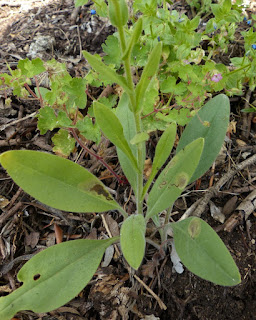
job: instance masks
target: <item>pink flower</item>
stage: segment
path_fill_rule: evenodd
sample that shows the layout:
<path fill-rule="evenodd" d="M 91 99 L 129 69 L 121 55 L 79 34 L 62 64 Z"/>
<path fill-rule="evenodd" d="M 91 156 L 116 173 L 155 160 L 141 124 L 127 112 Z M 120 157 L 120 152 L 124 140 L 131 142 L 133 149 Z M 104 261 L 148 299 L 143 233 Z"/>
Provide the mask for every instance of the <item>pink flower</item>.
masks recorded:
<path fill-rule="evenodd" d="M 186 65 L 190 64 L 190 61 L 186 59 L 182 61 L 184 65 Z"/>
<path fill-rule="evenodd" d="M 220 73 L 213 75 L 211 79 L 211 81 L 213 81 L 217 83 L 218 82 L 221 80 L 222 80 L 223 77 L 222 77 L 221 73 Z"/>

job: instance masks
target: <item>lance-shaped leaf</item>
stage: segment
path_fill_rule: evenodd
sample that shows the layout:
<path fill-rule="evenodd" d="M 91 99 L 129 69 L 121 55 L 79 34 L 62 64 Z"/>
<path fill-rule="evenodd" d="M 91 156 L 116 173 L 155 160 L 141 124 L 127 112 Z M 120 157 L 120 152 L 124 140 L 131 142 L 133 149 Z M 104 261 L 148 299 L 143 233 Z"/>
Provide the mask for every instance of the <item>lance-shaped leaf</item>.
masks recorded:
<path fill-rule="evenodd" d="M 228 250 L 225 245 L 216 233 L 206 222 L 199 218 L 195 217 L 191 217 L 182 221 L 172 224 L 172 228 L 174 233 L 174 241 L 176 250 L 182 262 L 191 272 L 204 279 L 219 285 L 228 286 L 234 286 L 241 282 L 239 271 Z"/>
<path fill-rule="evenodd" d="M 127 141 L 125 138 L 122 125 L 117 116 L 113 112 L 113 111 L 104 105 L 98 102 L 94 102 L 94 114 L 97 122 L 99 126 L 108 139 L 118 148 L 122 150 L 125 155 L 127 156 L 134 168 L 134 169 L 138 171 L 138 167 L 137 162 Z"/>
<path fill-rule="evenodd" d="M 127 0 L 110 0 L 108 1 L 109 17 L 110 21 L 112 25 L 117 27 L 118 28 L 124 26 L 128 21 L 128 14 L 129 16 L 128 7 L 126 1 Z"/>
<path fill-rule="evenodd" d="M 130 142 L 132 145 L 139 144 L 139 143 L 147 141 L 149 138 L 149 134 L 145 132 L 141 132 L 137 134 L 130 140 Z"/>
<path fill-rule="evenodd" d="M 148 210 L 145 218 L 149 218 L 158 213 L 164 210 L 174 203 L 174 202 L 182 192 L 187 185 L 197 166 L 198 165 L 203 148 L 204 142 L 203 138 L 199 138 L 191 143 L 178 153 L 167 165 L 155 182 L 152 189 L 149 194 L 148 201 Z"/>
<path fill-rule="evenodd" d="M 134 46 L 137 42 L 141 34 L 142 30 L 142 18 L 139 18 L 134 27 L 131 37 L 127 46 L 127 48 L 124 54 L 123 55 L 122 60 L 124 60 L 130 57 L 132 50 Z"/>
<path fill-rule="evenodd" d="M 229 123 L 230 107 L 228 96 L 221 94 L 208 101 L 203 108 L 199 110 L 198 114 L 192 119 L 186 127 L 182 135 L 177 148 L 177 152 L 182 149 L 191 142 L 199 137 L 203 137 L 205 141 L 204 147 L 200 161 L 198 166 L 190 180 L 190 183 L 201 177 L 209 168 L 212 164 L 216 158 L 219 153 L 224 140 L 227 129 Z"/>
<path fill-rule="evenodd" d="M 84 168 L 77 164 L 69 160 L 43 152 L 23 150 L 17 150 L 13 151 L 8 151 L 0 155 L 0 161 L 2 165 L 15 182 L 25 191 L 32 196 L 43 203 L 50 206 L 61 210 L 77 212 L 100 212 L 109 210 L 122 209 L 114 200 L 102 182 Z"/>
<path fill-rule="evenodd" d="M 137 148 L 133 145 L 130 144 L 130 140 L 135 136 L 136 132 L 136 126 L 134 117 L 133 113 L 129 110 L 129 99 L 128 94 L 124 93 L 121 98 L 116 109 L 116 115 L 122 124 L 123 128 L 124 135 L 133 154 L 136 159 L 137 157 Z M 121 149 L 117 148 L 117 152 L 119 161 L 123 171 L 125 175 L 132 187 L 135 194 L 137 194 L 137 173 L 130 161 L 125 154 Z"/>
<path fill-rule="evenodd" d="M 110 80 L 115 83 L 119 84 L 126 92 L 130 93 L 131 91 L 127 84 L 126 80 L 123 76 L 119 75 L 112 69 L 110 67 L 106 65 L 100 60 L 96 57 L 85 51 L 83 51 L 83 54 L 84 56 L 95 71 L 99 73 L 102 78 Z"/>
<path fill-rule="evenodd" d="M 137 111 L 141 110 L 143 106 L 143 101 L 145 94 L 147 88 L 152 78 L 156 73 L 158 71 L 160 59 L 162 51 L 162 45 L 160 41 L 154 48 L 150 54 L 146 65 L 143 71 L 139 82 L 137 86 L 136 87 L 136 105 Z"/>
<path fill-rule="evenodd" d="M 155 154 L 152 167 L 152 170 L 148 180 L 144 188 L 143 193 L 144 194 L 145 194 L 153 180 L 156 175 L 161 167 L 162 167 L 169 156 L 174 144 L 175 139 L 176 135 L 176 124 L 172 123 L 164 132 L 161 137 L 156 147 Z"/>
<path fill-rule="evenodd" d="M 9 320 L 18 312 L 22 310 L 31 310 L 37 313 L 42 313 L 51 311 L 65 304 L 76 296 L 87 284 L 91 279 L 98 267 L 106 248 L 116 241 L 119 238 L 112 238 L 107 240 L 86 240 L 84 239 L 66 242 L 50 247 L 36 255 L 31 259 L 22 267 L 17 276 L 18 280 L 23 282 L 22 286 L 7 296 L 0 298 L 0 310 L 1 320 Z"/>
<path fill-rule="evenodd" d="M 137 215 L 133 214 L 126 219 L 123 223 L 120 232 L 120 242 L 122 251 L 125 258 L 131 267 L 137 270 L 139 267 L 143 259 L 145 251 L 145 245 L 146 243 L 145 238 L 146 224 L 143 215 Z"/>

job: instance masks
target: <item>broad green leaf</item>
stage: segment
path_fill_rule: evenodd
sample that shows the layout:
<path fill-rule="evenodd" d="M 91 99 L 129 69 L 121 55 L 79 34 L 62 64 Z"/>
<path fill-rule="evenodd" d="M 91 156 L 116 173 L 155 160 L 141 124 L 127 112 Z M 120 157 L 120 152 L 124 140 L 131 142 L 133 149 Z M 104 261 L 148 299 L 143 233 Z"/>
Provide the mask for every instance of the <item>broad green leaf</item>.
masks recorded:
<path fill-rule="evenodd" d="M 139 267 L 143 259 L 145 251 L 145 245 L 146 243 L 145 238 L 146 224 L 143 215 L 133 214 L 127 218 L 123 223 L 120 232 L 120 242 L 122 251 L 125 258 L 131 267 L 137 270 Z"/>
<path fill-rule="evenodd" d="M 70 108 L 75 104 L 79 109 L 83 109 L 85 108 L 87 103 L 86 86 L 86 79 L 78 78 L 72 78 L 68 85 L 63 86 L 63 91 L 67 93 L 68 95 L 68 105 Z"/>
<path fill-rule="evenodd" d="M 176 135 L 176 124 L 172 123 L 164 132 L 161 137 L 156 147 L 155 154 L 152 166 L 152 170 L 148 180 L 144 188 L 144 190 L 143 195 L 147 191 L 154 178 L 169 156 L 173 147 Z"/>
<path fill-rule="evenodd" d="M 38 121 L 37 125 L 39 130 L 40 130 L 41 135 L 45 134 L 48 130 L 52 130 L 57 127 L 57 117 L 52 107 L 47 106 L 45 107 L 40 109 L 37 118 L 38 116 Z"/>
<path fill-rule="evenodd" d="M 130 39 L 125 52 L 123 55 L 122 60 L 124 60 L 130 57 L 132 50 L 135 44 L 137 43 L 142 31 L 142 18 L 139 18 L 135 25 Z"/>
<path fill-rule="evenodd" d="M 110 210 L 120 209 L 119 205 L 116 203 L 101 181 L 84 168 L 69 160 L 57 156 L 42 152 L 23 150 L 17 150 L 13 151 L 8 151 L 0 155 L 0 163 L 7 171 L 14 181 L 26 192 L 43 203 L 52 207 L 62 210 L 76 212 L 100 212 Z"/>
<path fill-rule="evenodd" d="M 144 142 L 148 140 L 149 138 L 149 134 L 145 132 L 141 132 L 137 134 L 131 139 L 130 143 L 133 144 L 131 145 L 137 144 L 141 142 Z"/>
<path fill-rule="evenodd" d="M 54 152 L 58 155 L 65 157 L 68 157 L 75 147 L 76 141 L 70 134 L 67 130 L 63 129 L 60 129 L 52 138 L 52 142 L 54 143 L 53 152 Z"/>
<path fill-rule="evenodd" d="M 207 171 L 214 161 L 219 153 L 224 140 L 228 125 L 229 121 L 230 108 L 229 101 L 228 97 L 223 94 L 221 94 L 208 101 L 203 108 L 199 110 L 198 114 L 192 119 L 186 127 L 182 135 L 177 148 L 177 152 L 178 152 L 194 140 L 202 136 L 205 140 L 204 147 L 200 161 L 197 168 L 194 173 L 190 180 L 190 183 L 194 181 L 203 175 Z M 209 126 L 205 125 L 209 122 Z"/>
<path fill-rule="evenodd" d="M 198 26 L 200 22 L 200 16 L 196 16 L 196 17 L 189 21 L 189 26 L 191 30 L 195 30 Z"/>
<path fill-rule="evenodd" d="M 109 108 L 102 104 L 98 102 L 94 102 L 94 114 L 97 122 L 103 132 L 110 141 L 117 147 L 122 150 L 131 162 L 134 168 L 138 171 L 137 162 L 126 139 L 125 138 L 122 125 L 117 116 Z"/>
<path fill-rule="evenodd" d="M 144 96 L 143 103 L 142 114 L 147 117 L 142 117 L 142 122 L 146 122 L 144 121 L 148 118 L 148 114 L 149 114 L 155 110 L 155 106 L 158 104 L 159 100 L 159 81 L 156 76 L 153 76 L 151 80 L 152 81 L 150 81 Z M 147 130 L 148 133 L 150 130 Z M 155 131 L 156 130 L 151 130 L 151 131 Z M 155 116 L 154 114 L 153 118 Z"/>
<path fill-rule="evenodd" d="M 25 75 L 29 78 L 33 78 L 32 77 L 41 73 L 45 71 L 44 62 L 39 58 L 35 58 L 37 59 L 30 60 L 27 58 L 23 60 L 19 60 L 18 64 L 18 68 L 21 69 L 23 75 Z"/>
<path fill-rule="evenodd" d="M 228 286 L 234 286 L 241 282 L 239 271 L 228 250 L 225 245 L 216 233 L 206 222 L 199 218 L 195 217 L 191 217 L 182 221 L 172 224 L 172 228 L 174 233 L 174 241 L 176 250 L 182 262 L 191 272 L 204 279 L 219 285 Z"/>
<path fill-rule="evenodd" d="M 136 105 L 137 111 L 141 110 L 143 106 L 143 101 L 145 94 L 147 88 L 152 78 L 156 73 L 158 71 L 160 59 L 162 51 L 162 44 L 160 41 L 154 48 L 150 54 L 146 65 L 143 71 L 139 82 L 137 86 L 136 87 Z"/>
<path fill-rule="evenodd" d="M 121 58 L 122 53 L 121 50 L 117 36 L 113 35 L 109 35 L 111 36 L 108 36 L 104 43 L 102 44 L 102 48 L 104 52 L 106 54 L 103 59 L 106 64 L 114 64 L 118 70 L 120 67 L 122 61 Z"/>
<path fill-rule="evenodd" d="M 198 165 L 203 148 L 204 142 L 203 138 L 199 138 L 188 145 L 176 155 L 167 165 L 155 182 L 152 189 L 149 194 L 148 201 L 148 210 L 146 216 L 147 219 L 169 207 L 179 196 L 187 185 L 197 166 Z"/>
<path fill-rule="evenodd" d="M 63 127 L 68 128 L 73 126 L 72 121 L 64 111 L 58 111 L 57 120 L 57 127 Z"/>
<path fill-rule="evenodd" d="M 136 126 L 134 116 L 129 107 L 129 99 L 128 94 L 124 93 L 121 98 L 116 109 L 116 115 L 122 124 L 123 128 L 123 133 L 134 156 L 137 158 L 137 150 L 135 145 L 130 145 L 130 141 L 136 133 Z M 119 161 L 123 171 L 125 175 L 132 187 L 135 194 L 137 194 L 137 173 L 132 165 L 130 161 L 125 154 L 121 149 L 117 148 L 117 152 Z"/>
<path fill-rule="evenodd" d="M 82 119 L 77 121 L 76 126 L 76 127 L 80 132 L 86 139 L 94 141 L 97 144 L 99 144 L 101 137 L 101 133 L 99 128 L 98 125 L 93 123 L 91 118 L 90 118 L 87 116 L 86 116 Z"/>
<path fill-rule="evenodd" d="M 50 92 L 50 90 L 46 88 L 42 87 L 39 87 L 39 89 L 38 91 L 38 89 L 36 86 L 34 89 L 37 96 L 37 97 L 41 97 L 40 96 L 41 93 L 42 98 L 45 99 L 45 95 L 46 93 Z M 40 95 L 39 93 L 39 90 L 41 90 L 40 91 Z"/>
<path fill-rule="evenodd" d="M 131 91 L 127 84 L 126 79 L 122 76 L 118 75 L 115 71 L 108 66 L 106 65 L 100 60 L 96 57 L 85 51 L 83 51 L 83 54 L 84 56 L 95 71 L 99 73 L 101 77 L 112 81 L 115 83 L 119 84 L 125 90 L 129 93 Z"/>
<path fill-rule="evenodd" d="M 40 252 L 31 259 L 22 267 L 17 276 L 18 280 L 23 282 L 22 286 L 7 296 L 0 298 L 0 314 L 1 320 L 9 320 L 18 312 L 22 310 L 31 310 L 37 313 L 43 313 L 51 311 L 65 304 L 76 296 L 87 284 L 91 279 L 98 267 L 106 248 L 116 241 L 119 238 L 113 238 L 106 240 L 86 240 L 84 239 L 60 243 Z"/>
<path fill-rule="evenodd" d="M 48 130 L 52 130 L 56 128 L 67 127 L 65 128 L 72 127 L 72 121 L 67 115 L 64 111 L 56 111 L 52 108 L 48 106 L 45 107 L 40 109 L 37 118 L 38 116 L 38 121 L 37 125 L 39 130 L 41 134 L 45 134 Z"/>

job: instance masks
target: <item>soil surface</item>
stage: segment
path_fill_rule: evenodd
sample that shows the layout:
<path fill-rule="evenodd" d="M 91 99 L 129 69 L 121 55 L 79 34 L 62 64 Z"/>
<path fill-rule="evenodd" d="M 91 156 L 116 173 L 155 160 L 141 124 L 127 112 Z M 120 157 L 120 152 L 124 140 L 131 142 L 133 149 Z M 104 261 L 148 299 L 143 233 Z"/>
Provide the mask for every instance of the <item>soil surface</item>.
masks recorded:
<path fill-rule="evenodd" d="M 256 100 L 256 93 L 245 89 L 244 96 L 231 98 L 231 123 L 225 147 L 218 158 L 215 168 L 206 173 L 199 184 L 190 186 L 182 197 L 177 200 L 174 206 L 172 218 L 176 221 L 196 201 L 203 198 L 208 199 L 201 215 L 218 233 L 230 251 L 240 271 L 242 280 L 241 284 L 234 287 L 221 287 L 200 279 L 186 270 L 180 274 L 175 272 L 170 257 L 171 245 L 165 253 L 147 244 L 146 256 L 140 269 L 134 274 L 128 267 L 116 248 L 114 253 L 108 252 L 89 285 L 74 299 L 64 306 L 46 314 L 35 314 L 30 311 L 20 312 L 15 318 L 27 320 L 41 319 L 45 320 L 82 319 L 126 319 L 225 320 L 256 319 L 256 257 L 255 253 L 256 227 L 256 196 L 255 192 L 256 164 L 255 154 L 256 114 L 242 114 L 241 110 Z M 66 64 L 72 76 L 82 76 L 86 74 L 87 68 L 80 50 L 101 53 L 101 45 L 109 34 L 115 31 L 106 20 L 90 15 L 90 3 L 76 12 L 72 0 L 52 1 L 48 0 L 29 1 L 18 1 L 0 0 L 0 73 L 7 71 L 6 61 L 13 70 L 17 65 L 19 59 L 34 58 L 31 45 L 39 36 L 46 36 L 50 45 L 42 52 L 36 53 L 44 60 L 55 59 Z M 58 242 L 84 238 L 97 239 L 110 232 L 113 236 L 118 235 L 122 219 L 117 213 L 87 214 L 64 213 L 45 206 L 37 202 L 17 187 L 7 175 L 4 170 L 0 169 L 0 202 L 2 212 L 0 216 L 0 261 L 0 295 L 5 296 L 20 286 L 16 276 L 21 267 L 37 252 Z M 51 132 L 41 137 L 36 127 L 36 119 L 31 115 L 38 110 L 39 104 L 32 99 L 22 100 L 16 98 L 10 94 L 12 101 L 10 108 L 5 103 L 6 96 L 0 93 L 0 152 L 12 149 L 25 149 L 52 151 Z M 98 176 L 109 187 L 114 190 L 116 200 L 126 206 L 127 212 L 134 212 L 134 200 L 128 185 L 122 186 L 95 160 L 86 155 L 79 156 L 79 146 L 72 158 Z M 105 158 L 118 174 L 122 174 L 117 162 L 115 148 L 107 141 L 103 139 L 102 144 Z M 209 207 L 217 206 L 225 216 L 224 224 L 213 218 Z M 157 142 L 157 135 L 152 134 L 148 147 L 148 158 Z M 218 182 L 229 175 L 222 187 L 218 189 Z M 181 1 L 176 7 L 188 9 Z M 96 97 L 102 92 L 96 91 L 91 92 Z M 238 170 L 232 176 L 231 171 L 237 166 Z M 93 149 L 97 151 L 97 146 L 89 145 Z M 155 293 L 156 298 L 152 296 L 150 289 Z M 153 234 L 152 241 L 158 241 Z M 149 226 L 147 233 L 152 234 Z M 249 196 L 249 202 L 244 201 Z"/>

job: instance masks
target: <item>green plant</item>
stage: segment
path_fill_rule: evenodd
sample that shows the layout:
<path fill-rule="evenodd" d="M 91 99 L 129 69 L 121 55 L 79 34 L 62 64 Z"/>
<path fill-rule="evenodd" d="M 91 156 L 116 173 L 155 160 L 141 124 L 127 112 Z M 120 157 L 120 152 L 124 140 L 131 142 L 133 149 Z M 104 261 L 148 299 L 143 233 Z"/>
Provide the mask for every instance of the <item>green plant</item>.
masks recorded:
<path fill-rule="evenodd" d="M 152 104 L 158 94 L 158 79 L 165 70 L 161 68 L 165 58 L 165 46 L 156 39 L 152 39 L 148 59 L 137 69 L 143 68 L 135 87 L 132 75 L 132 64 L 134 60 L 134 51 L 141 37 L 143 26 L 143 18 L 139 18 L 131 29 L 127 29 L 128 9 L 125 0 L 109 0 L 109 20 L 118 29 L 118 42 L 120 49 L 120 73 L 114 67 L 103 62 L 99 57 L 82 52 L 96 74 L 94 80 L 103 83 L 116 83 L 121 87 L 123 92 L 119 99 L 117 107 L 112 109 L 117 99 L 94 101 L 88 116 L 83 117 L 79 110 L 85 107 L 87 99 L 85 92 L 88 79 L 71 78 L 64 66 L 53 61 L 43 63 L 40 59 L 20 61 L 18 69 L 2 77 L 2 83 L 13 87 L 16 95 L 23 95 L 23 86 L 39 99 L 42 107 L 38 116 L 38 125 L 42 134 L 55 128 L 60 128 L 55 139 L 59 141 L 57 151 L 67 157 L 74 147 L 74 141 L 70 134 L 85 148 L 77 132 L 99 139 L 95 125 L 116 146 L 119 161 L 124 173 L 132 187 L 136 200 L 136 212 L 130 216 L 113 198 L 102 182 L 84 168 L 64 158 L 42 152 L 22 150 L 5 152 L 0 155 L 0 162 L 15 182 L 29 194 L 45 204 L 64 211 L 83 212 L 117 210 L 123 215 L 124 220 L 122 224 L 119 237 L 102 240 L 75 240 L 53 246 L 39 253 L 24 265 L 18 274 L 18 280 L 23 282 L 22 286 L 8 296 L 0 298 L 0 319 L 7 320 L 14 316 L 16 312 L 27 309 L 37 312 L 46 312 L 59 307 L 77 295 L 88 283 L 98 267 L 106 248 L 114 243 L 120 242 L 122 252 L 126 260 L 132 268 L 138 269 L 144 257 L 146 242 L 145 232 L 148 223 L 151 218 L 159 232 L 163 245 L 168 238 L 168 229 L 172 228 L 175 247 L 181 260 L 189 270 L 202 278 L 220 285 L 231 286 L 240 283 L 240 274 L 229 252 L 219 237 L 207 223 L 197 217 L 193 217 L 177 222 L 170 223 L 168 213 L 164 226 L 160 222 L 159 213 L 171 206 L 188 184 L 199 178 L 211 165 L 218 154 L 224 139 L 229 120 L 229 100 L 226 95 L 221 94 L 208 101 L 194 116 L 184 130 L 174 157 L 163 167 L 173 148 L 176 135 L 176 123 L 170 120 L 156 147 L 151 173 L 145 185 L 143 179 L 146 142 L 149 137 L 148 123 L 143 121 L 148 103 Z M 46 70 L 50 73 L 51 83 L 51 90 L 42 90 L 37 82 L 36 94 L 28 87 L 29 79 Z M 154 5 L 154 1 L 147 1 L 150 13 L 150 4 Z M 101 157 L 94 155 L 103 163 L 108 166 Z M 173 86 L 183 92 L 178 83 Z M 142 210 L 145 202 L 148 210 Z M 190 22 L 195 27 L 198 22 Z M 77 1 L 80 5 L 85 1 Z M 167 76 L 164 81 L 169 81 Z M 161 169 L 161 173 L 155 178 Z"/>
<path fill-rule="evenodd" d="M 138 78 L 142 69 L 146 65 L 148 55 L 160 40 L 162 44 L 161 64 L 157 72 L 151 80 L 144 99 L 141 105 L 142 111 L 141 115 L 143 128 L 148 133 L 157 130 L 165 130 L 173 121 L 180 125 L 186 125 L 201 107 L 206 99 L 214 93 L 222 91 L 229 96 L 243 94 L 245 86 L 249 86 L 252 91 L 255 87 L 256 49 L 256 40 L 252 22 L 255 18 L 254 14 L 248 25 L 248 30 L 240 32 L 239 25 L 243 19 L 247 26 L 248 20 L 244 19 L 240 3 L 232 4 L 230 0 L 226 0 L 219 3 L 210 5 L 212 17 L 205 26 L 201 25 L 205 18 L 200 11 L 191 21 L 187 16 L 176 11 L 169 11 L 167 7 L 168 1 L 146 0 L 148 1 L 134 0 L 130 14 L 131 26 L 123 25 L 124 40 L 130 45 L 123 54 L 118 32 L 110 36 L 102 46 L 105 55 L 103 59 L 105 64 L 109 65 L 109 71 L 119 76 L 125 73 L 124 59 L 129 55 L 134 79 Z M 125 87 L 125 83 L 119 83 L 115 77 L 108 77 L 109 73 L 100 76 L 96 70 L 91 69 L 84 78 L 72 78 L 67 71 L 65 64 L 53 60 L 45 62 L 38 59 L 32 60 L 20 60 L 16 70 L 10 70 L 10 74 L 1 74 L 0 79 L 1 89 L 12 88 L 15 96 L 26 98 L 29 94 L 40 101 L 41 108 L 38 114 L 38 128 L 43 135 L 47 130 L 60 129 L 53 138 L 54 152 L 66 157 L 74 150 L 75 140 L 72 130 L 80 133 L 76 136 L 81 140 L 86 139 L 99 143 L 101 135 L 99 125 L 94 120 L 94 115 L 92 105 L 86 109 L 88 86 L 100 87 L 115 83 Z M 217 62 L 220 56 L 228 54 L 234 45 L 241 42 L 237 39 L 239 33 L 244 39 L 244 57 L 231 57 L 229 65 Z M 107 6 L 104 0 L 95 1 L 93 11 L 102 16 L 107 16 Z M 110 108 L 116 107 L 118 95 L 114 94 L 97 100 Z M 46 74 L 49 79 L 49 88 L 40 87 L 40 77 Z M 35 93 L 30 87 L 31 82 L 30 78 L 34 78 L 36 84 Z M 76 5 L 86 4 L 86 0 L 76 1 Z M 95 59 L 101 60 L 100 56 L 96 55 Z M 137 31 L 137 37 L 132 35 Z M 7 98 L 6 103 L 12 102 Z"/>

